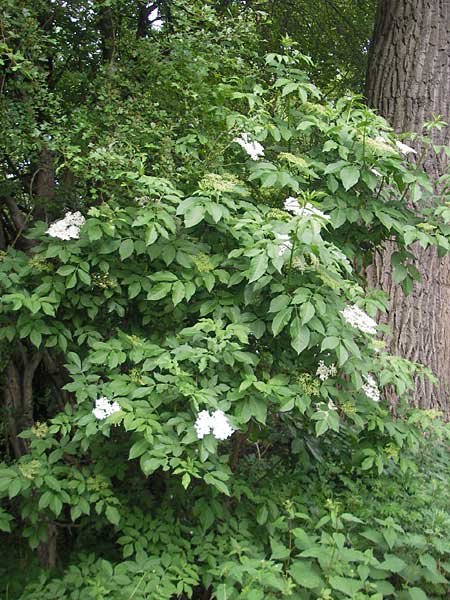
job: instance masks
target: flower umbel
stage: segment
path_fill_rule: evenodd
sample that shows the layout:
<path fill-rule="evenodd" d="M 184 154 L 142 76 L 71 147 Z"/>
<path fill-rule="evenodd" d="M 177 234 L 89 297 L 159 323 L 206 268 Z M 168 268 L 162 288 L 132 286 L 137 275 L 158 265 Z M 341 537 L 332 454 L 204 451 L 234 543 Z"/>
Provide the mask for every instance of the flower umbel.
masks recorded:
<path fill-rule="evenodd" d="M 283 234 L 275 233 L 275 236 L 278 241 L 282 243 L 278 246 L 278 256 L 283 256 L 286 251 L 290 251 L 292 248 L 292 243 L 288 234 Z"/>
<path fill-rule="evenodd" d="M 307 203 L 304 207 L 301 207 L 297 199 L 293 197 L 288 197 L 284 203 L 284 209 L 292 213 L 296 216 L 311 217 L 311 216 L 318 217 L 328 220 L 330 219 L 330 216 L 324 213 L 312 205 L 311 203 Z"/>
<path fill-rule="evenodd" d="M 78 239 L 79 237 L 81 227 L 85 224 L 85 219 L 79 211 L 75 212 L 68 212 L 63 219 L 58 220 L 51 224 L 46 233 L 47 233 L 52 237 L 58 238 L 62 240 Z"/>
<path fill-rule="evenodd" d="M 105 397 L 99 397 L 95 403 L 95 407 L 92 412 L 96 418 L 100 420 L 104 420 L 115 412 L 119 412 L 121 409 L 120 405 L 115 401 L 110 400 Z"/>
<path fill-rule="evenodd" d="M 234 138 L 234 142 L 238 143 L 247 153 L 253 160 L 257 160 L 264 155 L 264 148 L 259 142 L 255 141 L 250 141 L 250 133 L 242 133 L 240 137 Z"/>
<path fill-rule="evenodd" d="M 377 333 L 376 329 L 377 325 L 376 321 L 375 321 L 356 305 L 347 306 L 341 313 L 347 323 L 365 333 L 374 335 Z"/>
<path fill-rule="evenodd" d="M 194 425 L 198 438 L 201 439 L 212 432 L 213 436 L 217 439 L 224 440 L 231 436 L 235 430 L 231 426 L 224 412 L 220 410 L 214 411 L 211 416 L 208 411 L 203 409 L 198 415 Z"/>
<path fill-rule="evenodd" d="M 370 373 L 366 378 L 366 383 L 362 387 L 363 390 L 367 397 L 368 397 L 375 402 L 380 402 L 380 392 L 378 388 L 377 383 L 373 376 Z"/>
<path fill-rule="evenodd" d="M 401 152 L 406 155 L 413 153 L 413 154 L 417 154 L 417 151 L 413 148 L 397 140 L 395 143 L 397 147 L 400 151 Z"/>

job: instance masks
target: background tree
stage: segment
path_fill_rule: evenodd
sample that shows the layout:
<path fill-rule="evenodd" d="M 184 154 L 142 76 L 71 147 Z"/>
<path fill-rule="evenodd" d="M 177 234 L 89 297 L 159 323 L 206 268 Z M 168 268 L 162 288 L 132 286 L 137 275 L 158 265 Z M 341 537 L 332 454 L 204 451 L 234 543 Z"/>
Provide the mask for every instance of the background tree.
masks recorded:
<path fill-rule="evenodd" d="M 369 105 L 377 109 L 398 132 L 423 132 L 424 123 L 439 115 L 446 119 L 450 117 L 450 4 L 444 0 L 400 0 L 396 2 L 380 0 L 378 8 L 367 74 L 366 94 Z M 390 294 L 390 306 L 386 320 L 393 332 L 390 342 L 391 352 L 421 362 L 431 368 L 438 378 L 438 384 L 434 385 L 429 381 L 418 382 L 414 401 L 417 406 L 438 408 L 449 414 L 450 378 L 450 264 L 448 259 L 439 259 L 436 250 L 415 247 L 416 265 L 421 277 L 410 295 L 405 296 L 397 282 L 394 282 L 391 261 L 394 248 L 389 243 L 383 252 L 378 254 L 370 274 L 370 282 L 383 288 Z M 444 151 L 437 155 L 430 147 L 418 141 L 414 144 L 418 152 L 414 160 L 422 165 L 445 197 L 445 182 L 438 179 L 447 172 L 448 158 Z M 449 128 L 434 128 L 430 137 L 433 144 L 444 144 L 448 142 Z M 425 201 L 415 193 L 405 196 L 411 206 L 418 206 Z"/>
<path fill-rule="evenodd" d="M 284 38 L 287 46 L 294 44 L 303 54 L 313 57 L 314 67 L 310 72 L 315 82 L 328 94 L 335 96 L 348 90 L 358 93 L 363 93 L 369 42 L 372 32 L 377 0 L 273 0 L 248 0 L 244 3 L 238 0 L 221 3 L 222 10 L 237 14 L 243 11 L 255 15 L 261 36 L 261 48 L 266 52 L 282 50 Z"/>

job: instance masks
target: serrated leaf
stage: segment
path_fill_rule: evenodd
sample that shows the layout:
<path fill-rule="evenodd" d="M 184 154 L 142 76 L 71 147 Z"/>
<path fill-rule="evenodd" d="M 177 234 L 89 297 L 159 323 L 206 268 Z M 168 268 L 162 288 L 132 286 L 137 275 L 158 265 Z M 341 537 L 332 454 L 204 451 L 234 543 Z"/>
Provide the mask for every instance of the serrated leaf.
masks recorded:
<path fill-rule="evenodd" d="M 343 168 L 340 172 L 340 177 L 345 189 L 347 191 L 353 187 L 359 180 L 360 176 L 360 172 L 358 168 L 354 166 L 349 166 Z"/>
<path fill-rule="evenodd" d="M 398 573 L 405 569 L 407 565 L 403 560 L 396 556 L 392 555 L 386 554 L 385 559 L 381 564 L 380 562 L 379 568 L 390 571 L 394 573 Z"/>
<path fill-rule="evenodd" d="M 107 506 L 105 513 L 106 517 L 110 523 L 115 524 L 113 525 L 118 525 L 121 519 L 119 511 L 115 507 L 111 506 Z"/>
<path fill-rule="evenodd" d="M 272 331 L 274 336 L 277 336 L 283 329 L 289 321 L 292 313 L 292 306 L 284 309 L 277 313 L 272 322 Z"/>
<path fill-rule="evenodd" d="M 128 296 L 130 299 L 134 298 L 139 294 L 141 290 L 141 286 L 140 282 L 134 282 L 129 286 L 128 291 Z"/>
<path fill-rule="evenodd" d="M 271 538 L 270 543 L 272 552 L 271 557 L 272 560 L 283 560 L 287 559 L 290 555 L 290 551 L 288 547 L 278 541 Z"/>
<path fill-rule="evenodd" d="M 352 597 L 360 590 L 364 587 L 364 582 L 357 580 L 344 577 L 336 576 L 332 576 L 329 580 L 331 586 L 334 589 L 344 593 L 351 597 Z"/>
<path fill-rule="evenodd" d="M 30 333 L 30 340 L 33 344 L 34 346 L 39 347 L 42 341 L 42 337 L 41 333 L 33 329 Z"/>
<path fill-rule="evenodd" d="M 182 301 L 185 296 L 185 288 L 184 284 L 180 281 L 178 281 L 173 284 L 172 289 L 172 301 L 174 305 L 175 306 Z"/>
<path fill-rule="evenodd" d="M 155 285 L 150 291 L 147 296 L 147 299 L 154 301 L 159 300 L 167 296 L 172 288 L 170 283 L 163 282 Z"/>
<path fill-rule="evenodd" d="M 411 600 L 428 600 L 429 598 L 425 592 L 419 588 L 417 587 L 413 587 L 408 590 Z"/>
<path fill-rule="evenodd" d="M 299 84 L 295 82 L 290 82 L 284 86 L 282 91 L 282 95 L 283 97 L 289 94 L 298 89 Z"/>
<path fill-rule="evenodd" d="M 339 345 L 340 341 L 341 340 L 337 337 L 333 336 L 329 336 L 329 337 L 324 338 L 321 345 L 321 351 L 327 350 L 331 350 L 335 348 Z"/>
<path fill-rule="evenodd" d="M 205 214 L 205 207 L 201 205 L 197 204 L 198 205 L 190 206 L 186 211 L 184 217 L 185 227 L 189 228 L 194 226 L 201 222 L 204 218 Z"/>
<path fill-rule="evenodd" d="M 273 299 L 272 300 L 269 307 L 269 311 L 267 312 L 278 312 L 283 309 L 287 307 L 290 302 L 290 298 L 289 296 L 285 294 L 281 294 Z"/>
<path fill-rule="evenodd" d="M 129 452 L 129 457 L 127 457 L 131 460 L 140 456 L 146 452 L 148 450 L 149 446 L 148 442 L 144 439 L 140 439 L 132 445 Z"/>
<path fill-rule="evenodd" d="M 310 340 L 310 332 L 309 328 L 304 325 L 302 325 L 299 318 L 295 317 L 291 324 L 290 329 L 291 341 L 291 345 L 295 351 L 299 354 L 306 348 L 307 348 Z"/>
<path fill-rule="evenodd" d="M 208 484 L 214 486 L 219 491 L 224 494 L 229 496 L 230 492 L 226 484 L 222 481 L 218 479 L 208 472 L 204 477 L 204 481 Z"/>
<path fill-rule="evenodd" d="M 315 309 L 312 303 L 310 302 L 305 302 L 300 308 L 300 316 L 302 324 L 303 326 L 307 323 L 314 317 L 315 313 Z"/>
<path fill-rule="evenodd" d="M 252 259 L 251 264 L 249 270 L 249 283 L 256 281 L 262 277 L 265 273 L 267 269 L 268 263 L 268 259 L 267 255 L 263 252 L 258 255 Z"/>
<path fill-rule="evenodd" d="M 311 562 L 309 561 L 299 561 L 293 563 L 289 571 L 295 582 L 299 585 L 307 589 L 321 589 L 324 584 L 324 582 L 320 576 L 315 572 Z"/>
<path fill-rule="evenodd" d="M 21 482 L 19 478 L 16 478 L 9 484 L 8 489 L 8 494 L 10 499 L 11 499 L 18 495 L 22 487 Z"/>
<path fill-rule="evenodd" d="M 67 276 L 74 272 L 76 268 L 75 266 L 71 265 L 63 265 L 57 270 L 57 274 L 63 276 Z"/>
<path fill-rule="evenodd" d="M 267 522 L 268 515 L 268 511 L 267 506 L 264 504 L 258 508 L 256 515 L 256 520 L 258 524 L 263 525 Z"/>
<path fill-rule="evenodd" d="M 119 254 L 122 261 L 131 256 L 134 250 L 134 243 L 132 239 L 127 239 L 123 241 L 122 241 L 119 248 Z"/>

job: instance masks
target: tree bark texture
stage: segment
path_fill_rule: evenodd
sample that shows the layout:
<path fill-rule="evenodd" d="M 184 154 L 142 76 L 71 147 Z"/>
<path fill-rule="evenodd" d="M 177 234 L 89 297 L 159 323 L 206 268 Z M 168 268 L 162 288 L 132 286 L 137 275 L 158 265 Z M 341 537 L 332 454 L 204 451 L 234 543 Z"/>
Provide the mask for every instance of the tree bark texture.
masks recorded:
<path fill-rule="evenodd" d="M 379 0 L 378 10 L 373 39 L 370 51 L 366 85 L 367 103 L 386 118 L 397 132 L 422 131 L 423 123 L 439 113 L 446 121 L 450 118 L 450 0 Z M 438 259 L 435 250 L 425 250 L 418 246 L 413 249 L 422 281 L 416 284 L 412 293 L 405 297 L 398 285 L 393 284 L 390 258 L 394 248 L 388 245 L 376 258 L 369 272 L 369 285 L 383 288 L 391 297 L 389 312 L 383 319 L 391 328 L 392 336 L 389 342 L 392 353 L 428 366 L 440 380 L 436 386 L 427 381 L 417 381 L 412 403 L 422 409 L 437 408 L 450 417 L 450 259 Z M 447 170 L 448 162 L 444 155 L 437 157 L 429 151 L 424 158 L 424 168 L 434 181 Z M 447 144 L 449 139 L 449 128 L 434 131 L 432 135 L 434 144 Z"/>

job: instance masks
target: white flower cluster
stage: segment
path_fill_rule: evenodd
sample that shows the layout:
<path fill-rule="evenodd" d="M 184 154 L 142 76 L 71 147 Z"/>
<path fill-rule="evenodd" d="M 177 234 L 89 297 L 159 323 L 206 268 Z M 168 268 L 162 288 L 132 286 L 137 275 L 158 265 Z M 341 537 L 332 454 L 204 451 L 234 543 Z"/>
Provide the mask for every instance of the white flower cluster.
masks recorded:
<path fill-rule="evenodd" d="M 97 419 L 101 420 L 105 419 L 114 413 L 120 411 L 121 409 L 120 405 L 115 401 L 110 400 L 105 397 L 99 397 L 95 403 L 95 408 L 91 411 Z"/>
<path fill-rule="evenodd" d="M 257 160 L 264 155 L 264 148 L 259 142 L 255 141 L 250 141 L 250 133 L 242 133 L 240 137 L 234 138 L 234 142 L 238 143 L 247 153 L 253 160 Z"/>
<path fill-rule="evenodd" d="M 377 325 L 376 321 L 369 316 L 356 305 L 347 306 L 341 313 L 347 323 L 365 333 L 374 335 L 377 333 L 376 329 Z"/>
<path fill-rule="evenodd" d="M 406 155 L 413 153 L 413 154 L 417 154 L 417 151 L 411 147 L 397 140 L 395 143 L 397 147 L 400 151 L 401 152 Z"/>
<path fill-rule="evenodd" d="M 335 364 L 331 364 L 330 366 L 325 365 L 324 361 L 320 360 L 322 361 L 319 361 L 318 367 L 316 371 L 316 375 L 318 376 L 321 381 L 324 381 L 331 377 L 335 377 L 337 373 L 337 369 Z"/>
<path fill-rule="evenodd" d="M 278 256 L 283 256 L 286 251 L 290 251 L 292 248 L 292 243 L 288 234 L 285 234 L 275 233 L 275 238 L 281 243 L 278 247 Z"/>
<path fill-rule="evenodd" d="M 328 220 L 330 219 L 330 216 L 324 213 L 315 207 L 311 203 L 307 203 L 304 207 L 301 207 L 298 201 L 295 197 L 288 197 L 284 203 L 284 209 L 292 213 L 296 216 L 301 216 L 308 217 L 313 216 L 322 218 Z"/>
<path fill-rule="evenodd" d="M 201 439 L 212 432 L 213 436 L 217 439 L 224 440 L 231 436 L 235 431 L 231 426 L 224 412 L 220 410 L 214 411 L 211 416 L 207 410 L 203 410 L 198 415 L 194 425 L 198 438 Z"/>
<path fill-rule="evenodd" d="M 79 211 L 75 212 L 68 212 L 63 219 L 61 219 L 51 224 L 46 233 L 47 233 L 52 237 L 58 238 L 62 240 L 79 239 L 80 228 L 85 224 L 85 219 Z"/>
<path fill-rule="evenodd" d="M 369 374 L 366 378 L 366 383 L 362 387 L 363 390 L 367 397 L 368 397 L 375 402 L 380 402 L 380 392 L 378 388 L 377 383 L 373 376 Z"/>

